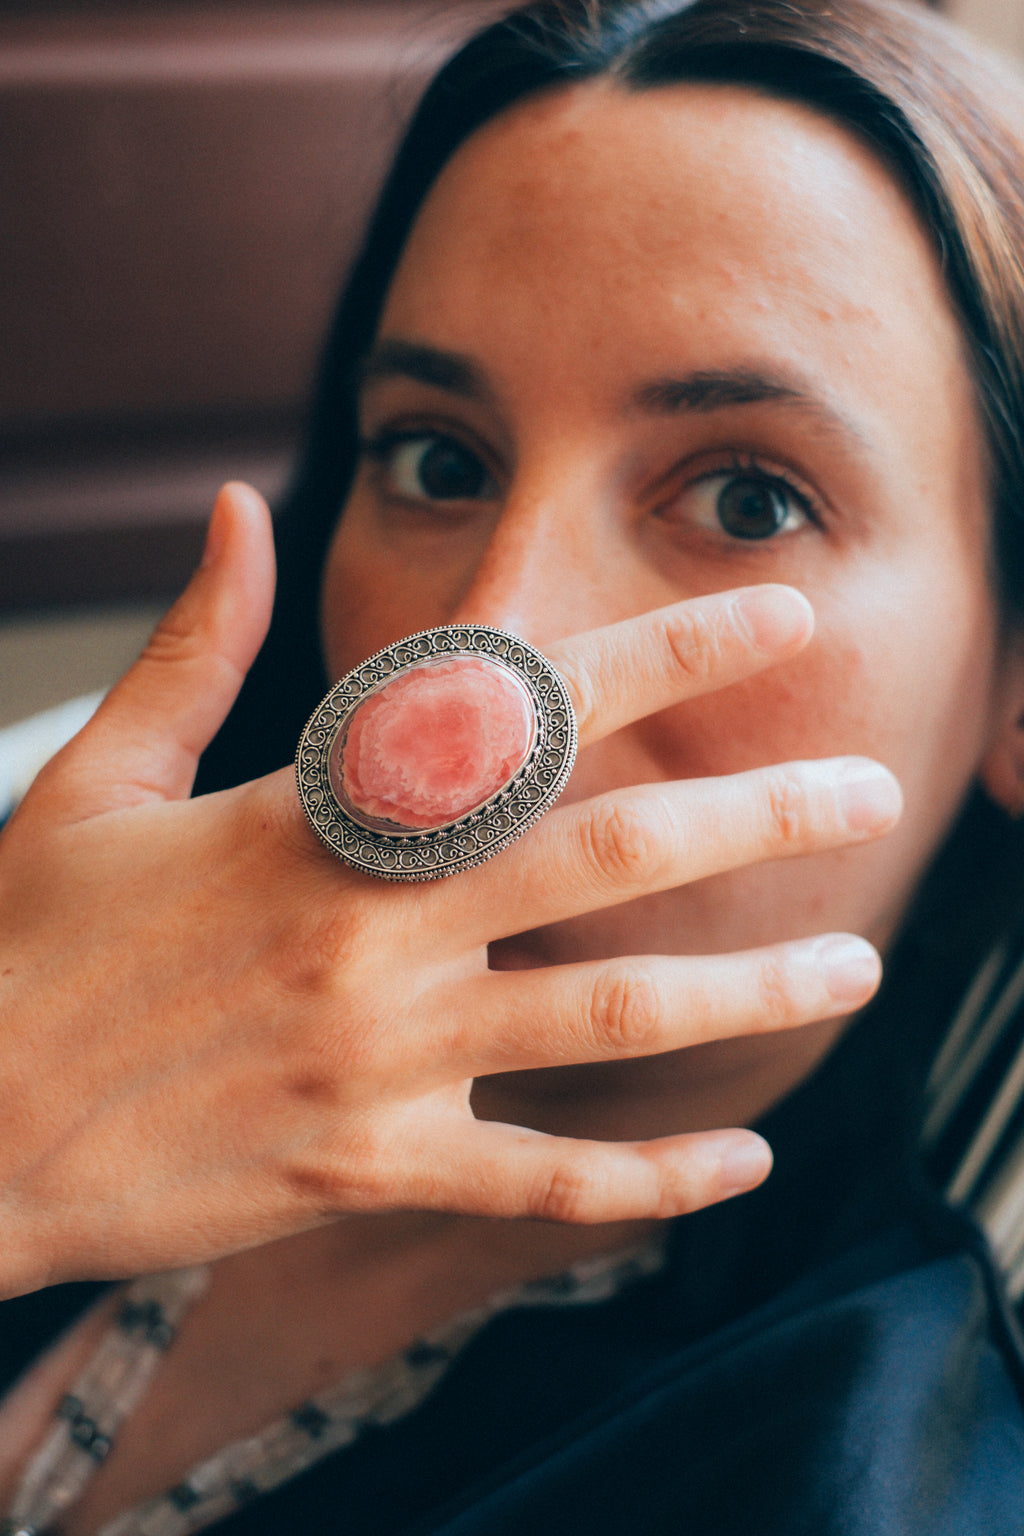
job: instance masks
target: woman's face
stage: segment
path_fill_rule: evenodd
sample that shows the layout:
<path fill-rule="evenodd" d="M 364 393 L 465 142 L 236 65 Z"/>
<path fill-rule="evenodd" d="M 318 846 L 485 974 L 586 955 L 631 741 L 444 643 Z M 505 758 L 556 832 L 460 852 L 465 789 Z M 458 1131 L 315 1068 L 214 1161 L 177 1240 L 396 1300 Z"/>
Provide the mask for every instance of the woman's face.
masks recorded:
<path fill-rule="evenodd" d="M 810 111 L 732 87 L 677 86 L 636 94 L 595 82 L 521 105 L 476 134 L 448 165 L 418 219 L 390 292 L 362 393 L 361 430 L 368 445 L 330 555 L 322 610 L 326 653 L 333 676 L 402 634 L 455 619 L 499 623 L 540 645 L 683 598 L 757 582 L 789 582 L 809 597 L 817 617 L 815 637 L 797 660 L 704 699 L 650 718 L 583 752 L 567 793 L 576 798 L 630 782 L 720 774 L 787 759 L 854 753 L 876 756 L 902 780 L 907 806 L 901 827 L 881 843 L 742 870 L 506 942 L 496 962 L 525 964 L 626 953 L 723 950 L 832 929 L 859 930 L 883 945 L 989 746 L 997 691 L 996 617 L 989 583 L 984 451 L 960 338 L 931 248 L 901 191 L 859 142 Z"/>

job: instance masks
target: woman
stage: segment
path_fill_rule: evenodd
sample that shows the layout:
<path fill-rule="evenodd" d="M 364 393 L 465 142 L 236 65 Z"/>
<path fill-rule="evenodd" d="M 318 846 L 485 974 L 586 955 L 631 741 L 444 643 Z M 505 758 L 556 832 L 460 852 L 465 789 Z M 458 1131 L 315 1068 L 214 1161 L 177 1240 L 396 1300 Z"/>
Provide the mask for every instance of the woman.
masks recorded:
<path fill-rule="evenodd" d="M 1024 661 L 1019 643 L 1023 282 L 1013 242 L 1024 230 L 1010 87 L 926 17 L 859 0 L 832 7 L 710 0 L 696 5 L 536 5 L 480 36 L 441 74 L 401 151 L 329 344 L 309 452 L 280 529 L 281 578 L 270 637 L 198 778 L 204 797 L 186 802 L 194 767 L 264 637 L 273 578 L 264 510 L 238 487 L 218 500 L 202 569 L 138 666 L 32 793 L 4 836 L 8 1128 L 3 1176 L 7 1290 L 187 1263 L 235 1250 L 210 1271 L 114 1295 L 66 1289 L 6 1304 L 11 1377 L 76 1317 L 0 1409 L 0 1476 L 13 1530 L 110 1531 L 523 1531 L 1008 1531 L 1019 1529 L 1024 1439 L 1019 1356 L 983 1243 L 926 1185 L 915 1152 L 921 1075 L 982 944 L 1014 908 L 1011 816 L 1024 807 Z M 458 619 L 521 632 L 557 662 L 576 701 L 583 750 L 564 802 L 494 862 L 438 884 L 390 887 L 346 870 L 315 844 L 281 763 L 326 681 L 403 634 Z M 971 923 L 949 898 L 969 882 Z M 56 1438 L 30 1464 L 58 1405 Z"/>

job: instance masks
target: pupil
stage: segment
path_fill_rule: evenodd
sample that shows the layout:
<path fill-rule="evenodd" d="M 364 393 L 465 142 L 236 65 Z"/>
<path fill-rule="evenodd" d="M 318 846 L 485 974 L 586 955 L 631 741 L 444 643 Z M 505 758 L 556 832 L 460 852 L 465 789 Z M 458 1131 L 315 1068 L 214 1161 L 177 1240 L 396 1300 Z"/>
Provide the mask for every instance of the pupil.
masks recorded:
<path fill-rule="evenodd" d="M 419 477 L 426 494 L 438 499 L 472 498 L 480 494 L 484 481 L 484 467 L 472 456 L 451 443 L 435 442 L 424 454 L 420 461 Z"/>
<path fill-rule="evenodd" d="M 760 539 L 769 537 L 783 526 L 787 513 L 785 501 L 778 489 L 760 480 L 733 478 L 721 490 L 717 499 L 717 511 L 722 528 L 732 536 L 745 539 Z"/>

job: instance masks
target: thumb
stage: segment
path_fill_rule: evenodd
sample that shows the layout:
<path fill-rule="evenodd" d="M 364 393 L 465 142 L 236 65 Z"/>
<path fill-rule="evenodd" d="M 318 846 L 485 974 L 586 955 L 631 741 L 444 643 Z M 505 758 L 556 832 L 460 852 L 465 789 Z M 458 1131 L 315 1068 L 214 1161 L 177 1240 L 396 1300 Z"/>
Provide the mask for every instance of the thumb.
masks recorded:
<path fill-rule="evenodd" d="M 159 623 L 139 660 L 110 692 L 93 718 L 54 762 L 66 787 L 68 770 L 74 778 L 74 819 L 155 799 L 185 799 L 191 790 L 199 756 L 223 722 L 265 637 L 270 621 L 276 580 L 271 519 L 265 500 L 252 488 L 239 482 L 224 485 L 215 502 L 201 563 L 183 594 Z"/>

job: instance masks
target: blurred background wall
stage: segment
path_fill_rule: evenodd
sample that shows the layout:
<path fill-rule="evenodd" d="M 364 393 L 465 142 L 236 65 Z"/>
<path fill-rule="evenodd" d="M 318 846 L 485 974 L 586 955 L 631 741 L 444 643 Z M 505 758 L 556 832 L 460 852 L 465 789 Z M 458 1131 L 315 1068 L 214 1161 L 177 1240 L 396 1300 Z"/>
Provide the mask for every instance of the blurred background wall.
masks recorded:
<path fill-rule="evenodd" d="M 1024 4 L 1019 0 L 949 0 L 948 4 L 939 7 L 977 36 L 1007 53 L 1024 57 Z"/>
<path fill-rule="evenodd" d="M 401 124 L 438 62 L 483 15 L 502 7 L 493 0 L 168 0 L 6 0 L 0 17 L 0 725 L 109 682 L 133 657 L 162 607 L 189 574 L 213 496 L 224 478 L 246 477 L 272 498 L 286 477 L 324 322 Z M 1024 0 L 948 0 L 953 14 L 997 45 L 1024 53 Z"/>
<path fill-rule="evenodd" d="M 165 601 L 185 580 L 197 556 L 212 497 L 225 478 L 245 477 L 273 498 L 287 474 L 325 321 L 398 132 L 429 76 L 489 4 L 417 0 L 188 0 L 37 0 L 0 9 L 0 722 L 109 681 L 132 658 Z"/>

